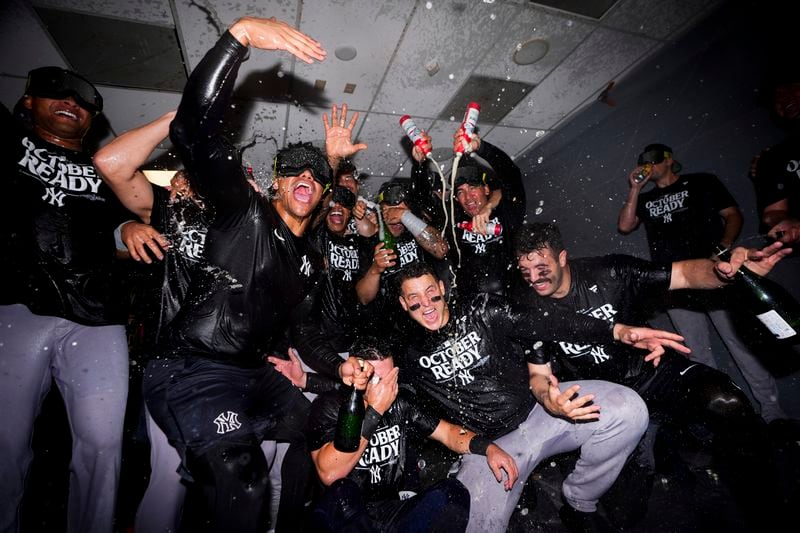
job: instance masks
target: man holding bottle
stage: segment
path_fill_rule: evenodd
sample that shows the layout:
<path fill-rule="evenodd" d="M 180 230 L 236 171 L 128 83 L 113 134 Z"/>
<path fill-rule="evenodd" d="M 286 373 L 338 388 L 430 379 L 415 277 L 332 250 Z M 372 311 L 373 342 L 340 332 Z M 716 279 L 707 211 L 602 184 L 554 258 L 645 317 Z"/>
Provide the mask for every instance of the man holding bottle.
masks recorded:
<path fill-rule="evenodd" d="M 722 372 L 669 350 L 651 365 L 635 350 L 617 344 L 576 342 L 566 337 L 558 342 L 539 342 L 529 347 L 528 365 L 531 376 L 549 372 L 551 363 L 557 363 L 561 379 L 601 379 L 625 385 L 637 391 L 647 404 L 651 418 L 683 428 L 699 422 L 713 435 L 713 448 L 722 472 L 747 520 L 753 525 L 779 519 L 780 496 L 777 489 L 777 476 L 763 421 L 756 415 L 744 393 Z M 736 247 L 730 263 L 715 263 L 708 259 L 694 259 L 662 265 L 623 254 L 568 260 L 560 232 L 554 224 L 537 223 L 523 226 L 516 236 L 514 245 L 519 269 L 530 290 L 515 291 L 515 299 L 522 304 L 537 304 L 545 297 L 563 312 L 631 322 L 642 322 L 640 303 L 649 293 L 659 295 L 668 290 L 718 288 L 731 278 L 744 261 L 752 271 L 764 276 L 790 251 L 777 243 L 755 253 Z M 621 526 L 630 527 L 645 515 L 654 473 L 652 464 L 644 464 L 650 450 L 642 450 L 627 466 L 615 487 L 620 497 L 608 502 L 607 513 Z"/>
<path fill-rule="evenodd" d="M 628 234 L 644 224 L 650 249 L 650 258 L 655 262 L 669 263 L 686 259 L 709 258 L 715 255 L 715 246 L 730 247 L 739 235 L 744 220 L 735 200 L 717 177 L 709 173 L 680 174 L 682 165 L 674 160 L 672 148 L 657 143 L 646 146 L 638 160 L 639 166 L 628 175 L 630 193 L 618 217 L 618 228 L 621 233 Z M 723 290 L 712 295 L 706 292 L 681 291 L 671 294 L 667 313 L 677 331 L 686 338 L 686 344 L 693 350 L 690 358 L 714 368 L 718 367 L 712 349 L 710 333 L 712 324 L 744 377 L 760 409 L 761 416 L 768 422 L 787 418 L 778 401 L 778 391 L 775 379 L 737 332 L 727 308 Z M 652 165 L 651 173 L 641 182 L 636 182 L 636 176 L 640 167 L 648 163 Z M 643 192 L 646 183 L 655 183 L 653 188 Z"/>
<path fill-rule="evenodd" d="M 403 382 L 415 390 L 417 403 L 428 412 L 451 420 L 494 441 L 516 459 L 522 480 L 527 478 L 539 462 L 549 456 L 581 448 L 581 460 L 562 486 L 566 503 L 561 512 L 562 522 L 572 531 L 586 531 L 603 521 L 596 512 L 597 499 L 609 488 L 647 427 L 647 410 L 641 398 L 628 387 L 602 381 L 570 382 L 561 386 L 553 376 L 530 383 L 524 356 L 514 343 L 544 339 L 578 338 L 586 342 L 618 340 L 651 351 L 647 360 L 660 356 L 664 346 L 687 352 L 679 343 L 681 336 L 669 332 L 609 323 L 591 317 L 564 315 L 545 302 L 539 309 L 512 308 L 504 298 L 489 294 L 480 294 L 471 301 L 458 301 L 452 310 L 445 300 L 444 286 L 429 265 L 413 264 L 398 273 L 400 288 L 399 303 L 415 324 L 397 341 L 397 361 L 404 374 Z M 509 491 L 487 475 L 479 461 L 464 455 L 458 476 L 473 496 L 468 531 L 505 531 L 523 488 L 519 483 Z"/>
<path fill-rule="evenodd" d="M 420 409 L 398 385 L 398 372 L 386 342 L 372 336 L 363 336 L 352 347 L 350 353 L 370 365 L 374 372 L 363 396 L 366 412 L 355 451 L 340 451 L 336 446 L 337 411 L 347 396 L 343 391 L 330 391 L 321 394 L 312 405 L 307 432 L 312 458 L 320 478 L 327 489 L 315 508 L 312 519 L 314 531 L 339 531 L 360 526 L 366 531 L 374 530 L 447 532 L 465 530 L 470 503 L 470 496 L 463 484 L 454 478 L 445 479 L 406 499 L 399 499 L 407 445 L 412 430 L 439 442 L 460 455 L 469 453 L 482 455 L 498 482 L 505 476 L 504 485 L 508 491 L 517 479 L 516 465 L 512 457 L 480 435 L 436 417 Z"/>

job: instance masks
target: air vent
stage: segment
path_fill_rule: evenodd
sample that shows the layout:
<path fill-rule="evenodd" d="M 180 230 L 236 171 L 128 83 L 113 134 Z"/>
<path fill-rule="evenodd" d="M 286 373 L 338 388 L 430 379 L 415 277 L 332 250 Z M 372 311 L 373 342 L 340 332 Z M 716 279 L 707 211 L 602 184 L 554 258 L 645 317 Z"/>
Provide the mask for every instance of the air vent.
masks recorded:
<path fill-rule="evenodd" d="M 174 27 L 160 26 L 39 7 L 37 12 L 56 43 L 60 48 L 72 68 L 96 83 L 118 86 L 160 90 L 182 91 L 186 81 L 181 52 Z"/>
<path fill-rule="evenodd" d="M 452 117 L 460 121 L 463 117 L 467 104 L 472 101 L 478 102 L 481 106 L 479 123 L 487 123 L 496 124 L 516 106 L 536 86 L 526 83 L 482 76 L 471 76 L 462 86 L 437 117 L 442 120 L 448 120 Z"/>

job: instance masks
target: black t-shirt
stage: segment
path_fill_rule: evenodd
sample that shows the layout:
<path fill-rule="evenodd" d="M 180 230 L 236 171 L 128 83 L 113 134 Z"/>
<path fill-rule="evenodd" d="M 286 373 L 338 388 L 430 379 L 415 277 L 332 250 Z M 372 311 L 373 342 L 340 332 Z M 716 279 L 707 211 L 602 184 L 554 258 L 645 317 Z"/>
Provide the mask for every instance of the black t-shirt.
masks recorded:
<path fill-rule="evenodd" d="M 510 432 L 526 419 L 534 404 L 534 399 L 530 391 L 525 355 L 515 346 L 514 341 L 533 343 L 537 339 L 576 339 L 597 341 L 611 340 L 611 325 L 589 317 L 576 317 L 571 313 L 564 315 L 544 300 L 536 307 L 513 307 L 496 295 L 482 294 L 467 302 L 457 302 L 448 322 L 440 331 L 432 332 L 416 324 L 398 341 L 395 349 L 397 366 L 401 368 L 401 380 L 415 391 L 421 406 L 439 417 L 456 422 L 476 432 L 495 438 Z"/>
<path fill-rule="evenodd" d="M 568 294 L 562 298 L 548 300 L 565 313 L 576 313 L 610 321 L 614 320 L 624 323 L 642 323 L 642 318 L 637 303 L 651 292 L 668 290 L 671 278 L 671 264 L 660 265 L 635 257 L 623 255 L 611 255 L 602 257 L 570 259 L 571 286 Z M 561 380 L 588 379 L 601 379 L 634 387 L 653 372 L 653 365 L 644 361 L 645 351 L 618 343 L 590 343 L 563 341 L 554 342 L 535 343 L 528 352 L 528 363 L 543 364 L 553 361 L 558 363 L 558 376 Z M 518 293 L 517 298 L 536 305 L 542 298 L 529 288 L 523 293 Z"/>
<path fill-rule="evenodd" d="M 360 307 L 355 289 L 355 284 L 361 271 L 360 244 L 362 238 L 355 234 L 348 234 L 341 236 L 331 233 L 323 222 L 310 236 L 314 249 L 325 258 L 325 273 L 321 281 L 322 285 L 319 289 L 311 318 L 319 323 L 323 331 L 329 336 L 339 352 L 345 351 L 353 339 L 353 334 L 360 321 Z"/>
<path fill-rule="evenodd" d="M 163 261 L 145 266 L 152 278 L 148 287 L 139 291 L 145 300 L 138 310 L 148 338 L 148 344 L 155 344 L 162 330 L 176 315 L 186 296 L 194 271 L 206 265 L 203 253 L 210 216 L 210 212 L 191 199 L 181 197 L 171 202 L 169 191 L 162 187 L 153 185 L 153 205 L 151 215 L 151 226 L 167 238 L 170 244 L 165 252 Z"/>
<path fill-rule="evenodd" d="M 367 447 L 355 467 L 347 477 L 358 484 L 366 501 L 397 499 L 406 459 L 406 451 L 410 430 L 416 430 L 421 437 L 428 437 L 434 432 L 439 423 L 439 419 L 419 409 L 402 387 L 397 398 L 383 416 Z M 348 389 L 321 393 L 312 404 L 306 432 L 310 450 L 318 450 L 326 443 L 333 441 L 340 406 L 350 393 Z"/>
<path fill-rule="evenodd" d="M 763 213 L 764 208 L 783 199 L 788 199 L 790 215 L 793 218 L 800 218 L 800 132 L 796 132 L 780 143 L 763 152 L 759 159 L 754 183 L 759 213 Z"/>
<path fill-rule="evenodd" d="M 229 105 L 238 69 L 248 49 L 226 32 L 195 69 L 189 79 L 176 116 L 171 125 L 171 138 L 187 168 L 193 187 L 214 210 L 214 219 L 208 229 L 204 252 L 209 265 L 194 275 L 181 309 L 167 328 L 159 350 L 166 356 L 191 355 L 223 360 L 242 366 L 261 366 L 262 354 L 268 350 L 273 339 L 285 331 L 292 311 L 311 290 L 321 269 L 322 260 L 311 248 L 306 238 L 295 236 L 269 201 L 250 187 L 243 172 L 236 147 L 228 143 L 220 128 Z"/>
<path fill-rule="evenodd" d="M 124 308 L 115 255 L 114 230 L 122 221 L 135 218 L 122 207 L 113 193 L 97 174 L 89 154 L 66 149 L 49 143 L 14 121 L 6 109 L 0 105 L 0 142 L 4 147 L 2 159 L 4 190 L 0 204 L 2 227 L 3 266 L 0 272 L 0 304 L 23 303 L 35 314 L 61 317 L 88 326 L 124 323 Z"/>
<path fill-rule="evenodd" d="M 503 197 L 493 212 L 490 221 L 501 224 L 502 232 L 498 235 L 483 235 L 455 227 L 456 238 L 455 247 L 452 243 L 452 234 L 448 229 L 447 234 L 451 241 L 450 261 L 455 265 L 459 264 L 457 246 L 461 253 L 460 267 L 456 268 L 456 279 L 459 295 L 466 297 L 480 293 L 507 294 L 515 272 L 513 248 L 513 236 L 523 221 L 526 207 L 526 197 L 520 170 L 505 152 L 483 140 L 477 154 L 491 165 L 500 182 Z M 472 220 L 457 203 L 457 210 L 455 223 Z"/>
<path fill-rule="evenodd" d="M 717 177 L 711 174 L 698 173 L 694 174 L 681 175 L 675 183 L 663 188 L 654 187 L 640 194 L 637 207 L 637 216 L 645 226 L 651 254 L 651 260 L 659 262 L 670 262 L 694 258 L 707 258 L 711 256 L 723 233 L 724 224 L 719 212 L 727 208 L 737 206 L 737 203 Z"/>

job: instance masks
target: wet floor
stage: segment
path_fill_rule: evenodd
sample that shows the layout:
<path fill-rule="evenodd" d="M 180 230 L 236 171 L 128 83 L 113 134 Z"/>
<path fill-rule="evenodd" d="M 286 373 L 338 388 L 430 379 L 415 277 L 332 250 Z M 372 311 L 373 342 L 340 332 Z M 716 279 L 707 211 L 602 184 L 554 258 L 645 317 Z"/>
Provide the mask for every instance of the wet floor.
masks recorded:
<path fill-rule="evenodd" d="M 645 515 L 639 523 L 627 529 L 630 533 L 717 532 L 737 533 L 753 530 L 744 526 L 742 517 L 729 492 L 720 480 L 709 455 L 703 451 L 703 443 L 695 438 L 684 436 L 673 444 L 674 454 L 661 460 Z M 63 532 L 65 528 L 69 431 L 59 397 L 51 395 L 47 399 L 34 436 L 35 458 L 29 478 L 29 490 L 23 502 L 22 515 L 23 532 Z M 558 510 L 561 505 L 560 488 L 564 473 L 569 471 L 570 458 L 566 456 L 544 462 L 529 480 L 508 528 L 508 533 L 537 532 L 560 533 L 566 531 L 558 517 Z M 116 533 L 130 532 L 136 505 L 146 484 L 148 467 L 148 446 L 136 438 L 135 420 L 130 420 L 123 463 L 122 486 L 118 507 Z M 781 442 L 776 457 L 787 484 L 784 489 L 797 508 L 800 504 L 800 432 L 795 425 L 771 431 L 773 439 Z M 423 486 L 436 479 L 447 475 L 456 456 L 430 441 L 421 448 L 416 464 L 422 466 L 417 483 Z"/>

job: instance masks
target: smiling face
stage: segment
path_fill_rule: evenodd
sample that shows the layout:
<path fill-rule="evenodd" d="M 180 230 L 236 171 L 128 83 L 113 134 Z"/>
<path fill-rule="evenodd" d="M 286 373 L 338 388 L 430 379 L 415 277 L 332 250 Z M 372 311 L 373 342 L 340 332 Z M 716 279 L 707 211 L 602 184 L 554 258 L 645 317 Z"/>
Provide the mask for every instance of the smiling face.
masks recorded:
<path fill-rule="evenodd" d="M 449 321 L 449 311 L 444 299 L 445 288 L 442 281 L 437 281 L 433 275 L 425 274 L 419 277 L 405 279 L 402 283 L 400 289 L 400 303 L 402 307 L 409 315 L 413 319 L 428 330 L 434 331 L 439 329 Z"/>
<path fill-rule="evenodd" d="M 338 235 L 343 235 L 347 227 L 348 222 L 350 218 L 351 212 L 350 208 L 344 207 L 340 202 L 335 202 L 329 211 L 326 217 L 326 225 L 331 232 Z"/>
<path fill-rule="evenodd" d="M 23 102 L 25 107 L 30 110 L 34 127 L 39 135 L 48 140 L 53 137 L 66 141 L 79 143 L 91 125 L 92 115 L 88 110 L 80 106 L 73 97 L 69 96 L 64 98 L 56 99 L 32 96 L 26 96 Z"/>
<path fill-rule="evenodd" d="M 464 183 L 457 188 L 455 198 L 462 208 L 469 216 L 473 217 L 479 214 L 486 204 L 489 196 L 489 188 L 485 185 L 472 185 L 468 183 Z"/>
<path fill-rule="evenodd" d="M 547 297 L 560 298 L 566 295 L 569 289 L 570 279 L 567 264 L 567 252 L 563 250 L 557 254 L 548 246 L 517 256 L 517 263 L 524 280 L 528 283 L 539 296 Z"/>
<path fill-rule="evenodd" d="M 358 195 L 359 188 L 359 184 L 355 177 L 353 173 L 342 173 L 337 178 L 337 185 L 344 187 L 351 191 L 354 195 Z"/>
<path fill-rule="evenodd" d="M 310 170 L 303 170 L 298 176 L 280 176 L 275 179 L 274 184 L 275 196 L 273 203 L 284 221 L 294 230 L 296 223 L 306 223 L 321 199 L 323 188 L 321 184 L 315 180 Z"/>

